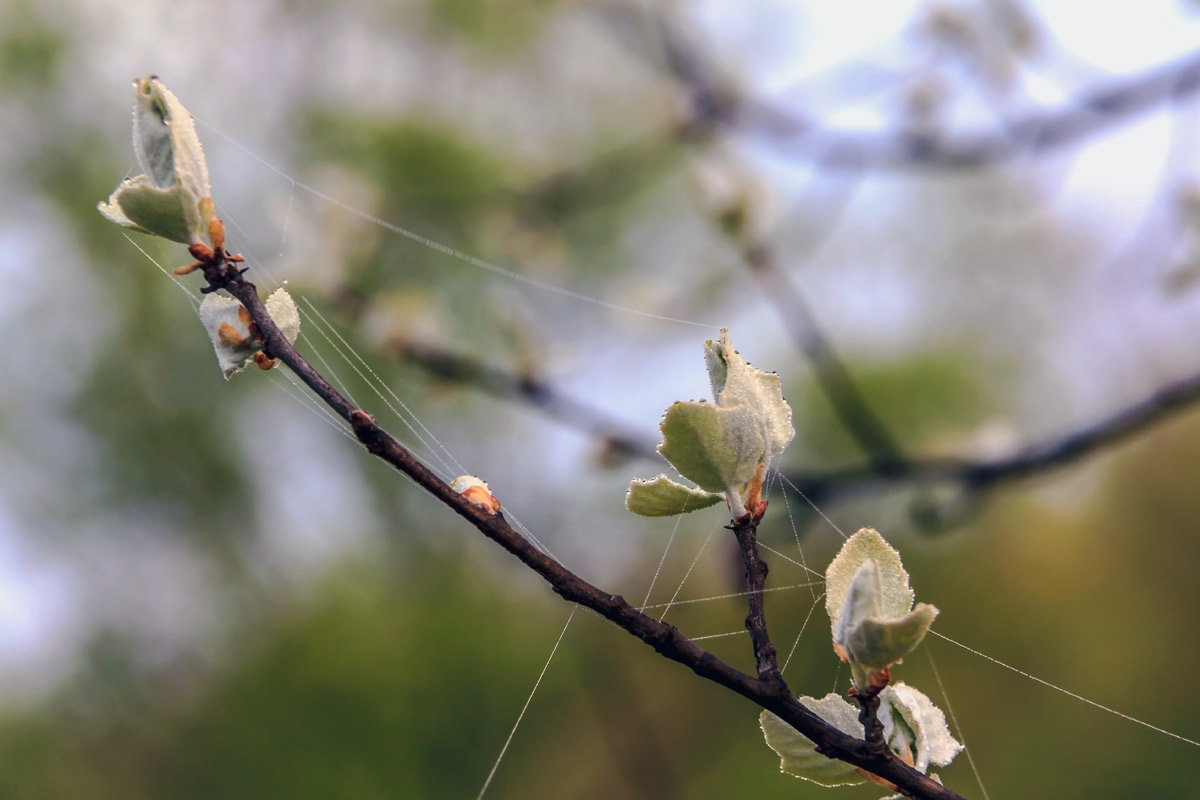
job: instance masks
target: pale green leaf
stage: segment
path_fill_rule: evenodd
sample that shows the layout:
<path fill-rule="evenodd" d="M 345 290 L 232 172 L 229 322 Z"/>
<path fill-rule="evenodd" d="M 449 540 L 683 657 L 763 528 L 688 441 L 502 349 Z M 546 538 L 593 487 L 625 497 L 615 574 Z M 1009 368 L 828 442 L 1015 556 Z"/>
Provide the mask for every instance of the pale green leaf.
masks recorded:
<path fill-rule="evenodd" d="M 693 511 L 713 505 L 723 500 L 723 496 L 680 484 L 661 474 L 652 479 L 635 479 L 631 482 L 626 497 L 626 506 L 629 511 L 644 516 L 671 516 Z"/>
<path fill-rule="evenodd" d="M 210 336 L 219 364 L 226 380 L 245 367 L 264 344 L 263 340 L 252 335 L 248 322 L 249 317 L 238 300 L 210 292 L 203 300 L 198 310 L 201 322 Z M 265 303 L 269 315 L 289 341 L 295 341 L 299 332 L 299 317 L 294 301 L 282 287 L 268 297 Z"/>
<path fill-rule="evenodd" d="M 133 144 L 136 157 L 145 172 L 120 184 L 107 201 L 97 205 L 104 217 L 124 227 L 190 245 L 209 241 L 210 225 L 215 219 L 210 195 L 209 176 L 203 153 L 191 116 L 173 94 L 156 78 L 152 76 L 134 82 L 135 96 L 133 107 Z"/>
<path fill-rule="evenodd" d="M 884 618 L 894 618 L 906 614 L 912 607 L 914 596 L 909 584 L 909 577 L 902 564 L 899 553 L 886 542 L 880 534 L 873 529 L 864 528 L 849 538 L 826 570 L 826 607 L 835 633 L 838 628 L 838 618 L 844 605 L 852 583 L 862 564 L 868 560 L 875 561 L 878 572 L 878 615 Z"/>
<path fill-rule="evenodd" d="M 919 603 L 907 615 L 893 619 L 865 618 L 850 625 L 843 641 L 837 642 L 844 645 L 853 662 L 874 670 L 885 669 L 898 661 L 920 644 L 938 614 L 938 609 L 925 603 Z"/>
<path fill-rule="evenodd" d="M 232 298 L 211 293 L 206 295 L 198 310 L 201 321 L 209 335 L 223 375 L 228 380 L 231 376 L 245 367 L 253 356 L 262 347 L 262 342 L 251 336 L 243 314 L 239 313 L 243 308 L 241 303 Z M 236 343 L 232 334 L 222 335 L 222 326 L 228 326 L 245 344 Z"/>
<path fill-rule="evenodd" d="M 964 749 L 963 745 L 953 738 L 948 728 L 944 713 L 933 704 L 928 697 L 918 690 L 902 682 L 896 682 L 881 693 L 880 717 L 889 716 L 894 724 L 892 733 L 888 738 L 889 745 L 896 753 L 901 751 L 901 736 L 907 737 L 914 767 L 923 773 L 927 772 L 930 766 L 947 766 Z"/>
<path fill-rule="evenodd" d="M 135 96 L 133 115 L 133 146 L 140 165 L 156 188 L 165 189 L 178 185 L 196 203 L 210 196 L 209 176 L 205 158 L 191 115 L 170 90 L 154 75 L 134 82 Z"/>
<path fill-rule="evenodd" d="M 273 321 L 289 342 L 295 342 L 299 335 L 300 321 L 298 310 L 290 294 L 282 288 L 277 288 L 265 301 L 266 310 Z"/>
<path fill-rule="evenodd" d="M 943 712 L 935 707 L 926 695 L 901 681 L 884 688 L 880 693 L 879 720 L 883 726 L 885 740 L 893 751 L 913 764 L 920 772 L 927 773 L 930 766 L 947 766 L 964 747 L 950 735 Z M 866 783 L 866 778 L 851 766 L 816 752 L 813 742 L 772 713 L 765 711 L 760 714 L 760 725 L 767 743 L 781 758 L 781 771 L 828 787 Z M 858 718 L 859 710 L 839 695 L 831 693 L 819 700 L 808 697 L 797 698 L 800 702 L 838 730 L 857 739 L 863 739 L 863 730 Z"/>
<path fill-rule="evenodd" d="M 781 758 L 780 771 L 828 787 L 864 784 L 866 780 L 850 765 L 817 752 L 813 742 L 771 712 L 763 711 L 760 715 L 760 725 L 767 743 Z M 858 711 L 839 695 L 831 693 L 819 700 L 809 697 L 797 698 L 800 702 L 834 727 L 853 737 L 862 738 L 862 727 L 858 720 Z"/>
<path fill-rule="evenodd" d="M 670 407 L 664 416 L 661 427 L 664 438 L 658 449 L 680 474 L 708 492 L 725 492 L 736 496 L 755 473 L 763 452 L 763 442 L 752 413 L 744 408 L 727 409 L 701 402 L 679 402 Z"/>
<path fill-rule="evenodd" d="M 717 405 L 723 408 L 745 407 L 752 410 L 763 444 L 763 452 L 759 460 L 764 462 L 776 454 L 781 453 L 794 436 L 794 429 L 791 423 L 792 411 L 782 396 L 781 383 L 778 375 L 761 371 L 748 364 L 734 348 L 726 330 L 722 329 L 718 342 L 708 341 L 705 346 L 705 360 Z"/>
<path fill-rule="evenodd" d="M 169 189 L 156 188 L 144 174 L 134 178 L 124 180 L 113 193 L 107 202 L 97 206 L 102 215 L 121 226 L 137 231 L 154 235 L 185 244 L 194 243 L 193 232 L 200 224 L 200 213 L 178 184 Z"/>

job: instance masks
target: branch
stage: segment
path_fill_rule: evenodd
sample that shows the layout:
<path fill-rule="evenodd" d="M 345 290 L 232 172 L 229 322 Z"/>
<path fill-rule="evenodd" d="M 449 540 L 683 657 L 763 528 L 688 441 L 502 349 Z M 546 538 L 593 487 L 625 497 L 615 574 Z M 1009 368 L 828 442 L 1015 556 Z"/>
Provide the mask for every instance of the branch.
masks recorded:
<path fill-rule="evenodd" d="M 936 482 L 960 484 L 966 491 L 985 492 L 1007 482 L 1022 480 L 1073 464 L 1104 448 L 1128 440 L 1200 401 L 1200 372 L 1156 388 L 1143 398 L 1089 425 L 1020 449 L 1009 455 L 991 459 L 911 457 L 889 471 L 881 471 L 874 462 L 834 471 L 793 470 L 785 473 L 789 481 L 816 503 L 828 503 L 885 485 Z M 563 423 L 591 433 L 623 453 L 651 459 L 658 456 L 648 439 L 613 423 L 603 410 L 562 394 L 543 380 L 509 373 L 466 356 L 432 348 L 414 346 L 408 353 L 417 365 L 444 379 L 473 385 L 496 396 L 528 404 Z"/>
<path fill-rule="evenodd" d="M 627 427 L 603 411 L 562 393 L 545 381 L 533 375 L 512 373 L 478 360 L 440 348 L 407 340 L 394 340 L 387 345 L 392 352 L 422 368 L 429 374 L 448 381 L 472 385 L 495 397 L 522 402 L 545 413 L 549 417 L 600 439 L 611 453 L 617 456 L 655 458 L 657 454 L 655 442 Z"/>
<path fill-rule="evenodd" d="M 684 665 L 700 676 L 740 694 L 765 709 L 770 710 L 813 741 L 822 753 L 859 767 L 895 783 L 907 796 L 932 800 L 961 800 L 960 796 L 902 762 L 889 752 L 874 752 L 867 743 L 844 734 L 803 706 L 786 688 L 782 681 L 765 681 L 743 673 L 692 642 L 674 626 L 655 620 L 638 611 L 617 595 L 607 593 L 572 573 L 513 529 L 501 514 L 491 515 L 457 493 L 376 424 L 371 415 L 354 407 L 295 350 L 269 316 L 255 288 L 217 248 L 215 257 L 201 265 L 209 285 L 204 291 L 226 290 L 245 306 L 262 335 L 266 355 L 283 361 L 325 403 L 348 422 L 367 451 L 387 462 L 547 581 L 557 594 L 596 612 L 669 659 Z"/>
<path fill-rule="evenodd" d="M 765 582 L 769 567 L 759 556 L 756 538 L 757 523 L 750 514 L 728 526 L 736 536 L 744 562 L 748 609 L 745 625 L 751 639 L 756 661 L 757 672 L 760 680 L 766 683 L 778 683 L 782 693 L 790 695 L 778 668 L 776 648 L 770 640 L 765 619 L 764 596 Z"/>
<path fill-rule="evenodd" d="M 886 475 L 903 470 L 904 459 L 899 449 L 858 388 L 851 375 L 819 328 L 815 316 L 764 245 L 751 245 L 743 248 L 744 262 L 760 285 L 764 295 L 773 303 L 795 342 L 809 359 L 817 382 L 847 430 L 865 452 L 875 473 Z"/>
<path fill-rule="evenodd" d="M 928 168 L 957 170 L 987 167 L 1033 153 L 1049 152 L 1096 136 L 1162 104 L 1181 101 L 1200 91 L 1200 52 L 1138 74 L 1089 89 L 1055 107 L 1009 117 L 988 128 L 948 135 L 924 130 L 904 129 L 879 133 L 860 133 L 823 129 L 820 121 L 736 91 L 679 31 L 660 17 L 654 19 L 663 66 L 689 93 L 691 110 L 690 129 L 703 136 L 717 129 L 757 134 L 788 153 L 823 168 L 843 170 Z M 628 29 L 619 31 L 628 43 Z M 640 42 L 635 49 L 645 49 L 648 45 Z"/>
<path fill-rule="evenodd" d="M 1074 463 L 1105 447 L 1119 443 L 1188 408 L 1200 400 L 1200 372 L 1157 388 L 1145 397 L 1087 426 L 1021 449 L 1009 455 L 993 459 L 930 458 L 909 460 L 896 474 L 879 474 L 867 466 L 822 474 L 798 473 L 788 477 L 802 490 L 815 496 L 827 496 L 832 492 L 864 489 L 874 484 L 896 482 L 937 481 L 960 484 L 969 491 L 984 491 L 1004 482 L 1017 480 Z"/>

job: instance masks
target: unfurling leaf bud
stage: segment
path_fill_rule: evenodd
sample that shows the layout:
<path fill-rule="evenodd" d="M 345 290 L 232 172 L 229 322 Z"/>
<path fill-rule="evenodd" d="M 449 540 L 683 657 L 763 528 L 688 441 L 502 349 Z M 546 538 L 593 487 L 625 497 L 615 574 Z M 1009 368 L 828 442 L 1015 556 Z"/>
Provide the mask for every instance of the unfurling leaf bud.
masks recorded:
<path fill-rule="evenodd" d="M 221 227 L 215 217 L 206 163 L 191 115 L 155 75 L 134 81 L 135 97 L 133 107 L 133 148 L 143 174 L 122 181 L 107 201 L 97 205 L 100 213 L 111 221 L 124 227 L 190 245 L 203 244 L 217 248 L 222 245 L 214 241 L 213 231 Z"/>
<path fill-rule="evenodd" d="M 457 477 L 449 484 L 450 488 L 461 495 L 479 509 L 493 516 L 500 511 L 501 506 L 499 501 L 491 492 L 486 482 L 472 475 L 462 475 Z"/>

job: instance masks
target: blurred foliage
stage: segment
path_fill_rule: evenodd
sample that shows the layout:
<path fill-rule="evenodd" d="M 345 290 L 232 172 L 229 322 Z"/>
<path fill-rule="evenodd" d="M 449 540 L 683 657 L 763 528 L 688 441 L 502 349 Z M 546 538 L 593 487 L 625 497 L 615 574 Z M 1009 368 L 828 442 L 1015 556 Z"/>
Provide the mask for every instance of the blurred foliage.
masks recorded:
<path fill-rule="evenodd" d="M 914 358 L 883 363 L 856 362 L 850 366 L 856 384 L 871 410 L 889 431 L 896 431 L 899 446 L 907 452 L 929 452 L 939 449 L 939 441 L 976 430 L 990 411 L 988 400 L 983 394 L 988 377 L 973 374 L 971 360 L 964 354 L 927 351 Z M 803 461 L 810 465 L 828 466 L 843 463 L 855 463 L 862 459 L 861 449 L 839 420 L 826 395 L 813 378 L 801 384 L 792 383 L 787 394 L 795 410 L 798 438 L 803 444 Z M 962 451 L 961 443 L 956 442 L 952 450 Z"/>

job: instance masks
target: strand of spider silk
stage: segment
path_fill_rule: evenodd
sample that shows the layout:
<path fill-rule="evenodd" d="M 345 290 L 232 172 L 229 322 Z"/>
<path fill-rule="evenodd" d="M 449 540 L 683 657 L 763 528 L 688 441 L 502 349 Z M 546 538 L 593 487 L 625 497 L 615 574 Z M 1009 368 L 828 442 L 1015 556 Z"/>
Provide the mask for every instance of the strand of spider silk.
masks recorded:
<path fill-rule="evenodd" d="M 315 327 L 310 325 L 300 333 L 298 339 L 304 342 L 308 350 L 320 364 L 322 368 L 322 374 L 356 407 L 361 407 L 350 388 L 328 361 L 316 342 L 307 334 L 307 328 Z"/>
<path fill-rule="evenodd" d="M 961 726 L 954 711 L 949 697 L 930 649 L 926 647 L 924 649 L 946 708 L 946 711 L 963 746 L 968 762 L 984 800 L 990 800 L 989 796 L 974 758 L 972 751 L 967 742 Z"/>
<path fill-rule="evenodd" d="M 314 398 L 306 391 L 302 391 L 299 396 L 291 393 L 277 380 L 272 379 L 273 383 L 295 400 L 313 411 L 340 434 L 353 438 L 336 417 L 322 404 Z M 167 269 L 127 234 L 123 234 L 130 244 L 169 278 L 184 294 L 194 311 L 199 308 L 200 302 L 196 297 L 193 290 L 183 279 Z M 298 381 L 288 372 L 284 372 L 294 385 L 298 387 Z"/>
<path fill-rule="evenodd" d="M 642 604 L 638 610 L 644 612 L 649 606 L 649 601 L 655 586 L 660 576 L 673 542 L 680 528 L 682 520 L 682 514 L 676 517 L 662 555 L 659 560 L 647 590 Z"/>
<path fill-rule="evenodd" d="M 558 637 L 535 683 L 522 708 L 478 794 L 476 800 L 481 800 L 486 793 L 535 695 L 538 690 L 555 655 L 580 606 L 573 604 L 571 612 Z"/>
<path fill-rule="evenodd" d="M 678 606 L 713 602 L 730 599 L 749 597 L 750 592 L 744 591 L 674 601 L 673 605 Z M 813 583 L 799 583 L 785 586 L 763 588 L 762 593 L 791 591 L 802 588 L 811 587 Z M 658 603 L 645 606 L 639 610 L 644 612 L 666 607 L 673 604 L 663 603 Z"/>
<path fill-rule="evenodd" d="M 313 398 L 311 392 L 291 371 L 286 369 L 281 370 L 273 369 L 267 372 L 268 379 L 282 392 L 298 403 L 313 411 L 335 431 L 350 441 L 357 443 L 357 439 L 346 427 L 342 420 L 321 403 Z M 285 385 L 285 381 L 291 384 L 291 389 Z"/>
<path fill-rule="evenodd" d="M 780 551 L 765 544 L 759 541 L 758 546 L 762 549 L 800 568 L 807 573 L 817 577 L 823 584 L 824 580 L 824 575 L 808 567 L 804 564 Z"/>
<path fill-rule="evenodd" d="M 388 385 L 357 351 L 328 321 L 307 297 L 301 296 L 301 302 L 310 312 L 338 341 L 353 356 L 353 360 L 345 357 L 344 353 L 330 340 L 328 335 L 317 325 L 318 330 L 343 357 L 359 377 L 370 386 L 377 396 L 401 421 L 425 448 L 447 467 L 450 473 L 459 474 L 468 472 L 463 466 L 420 419 Z M 362 370 L 356 365 L 355 361 L 362 365 Z M 445 457 L 438 455 L 439 450 Z"/>
<path fill-rule="evenodd" d="M 719 329 L 719 325 L 660 314 L 609 301 L 525 275 L 447 245 L 357 208 L 293 177 L 256 154 L 205 120 L 195 118 L 199 123 L 266 168 L 298 188 L 325 202 L 338 207 L 386 230 L 457 261 L 492 273 L 512 281 L 581 302 L 666 323 L 715 330 Z"/>
<path fill-rule="evenodd" d="M 1089 699 L 992 657 L 931 629 L 928 633 L 937 637 L 966 651 L 1026 678 L 1077 700 L 1130 722 L 1193 746 L 1200 747 L 1200 742 L 1162 728 L 1119 711 Z"/>
<path fill-rule="evenodd" d="M 718 529 L 715 525 L 711 530 L 698 550 L 687 570 L 681 579 L 672 596 L 665 606 L 663 611 L 658 620 L 659 622 L 663 621 L 675 603 L 684 585 L 700 561 L 701 556 Z"/>
<path fill-rule="evenodd" d="M 727 638 L 747 634 L 746 629 L 742 629 L 724 633 L 689 637 L 692 642 L 712 639 Z"/>
<path fill-rule="evenodd" d="M 829 517 L 802 491 L 780 471 L 779 476 L 781 481 L 795 492 L 821 517 L 835 530 L 841 535 L 844 540 L 850 537 Z"/>
<path fill-rule="evenodd" d="M 183 292 L 194 309 L 198 308 L 200 301 L 194 297 L 192 291 L 185 282 L 164 266 L 127 234 L 122 231 L 122 234 L 132 246 L 138 250 L 144 257 L 152 263 L 170 279 Z"/>
<path fill-rule="evenodd" d="M 466 471 L 406 404 L 396 395 L 353 347 L 346 340 L 307 297 L 297 292 L 297 296 L 307 309 L 300 309 L 310 328 L 314 329 L 329 345 L 339 357 L 349 365 L 412 434 L 424 449 L 443 469 L 442 478 L 447 479 Z M 247 249 L 243 255 L 268 282 L 277 286 L 284 286 L 288 282 L 278 280 L 266 264 Z M 340 389 L 355 406 L 361 406 L 325 359 L 314 349 L 323 366 L 328 370 L 332 383 Z M 228 226 L 244 239 L 250 239 L 246 231 L 232 216 Z M 330 331 L 355 358 L 348 358 L 345 352 L 334 343 L 326 331 Z M 387 401 L 384 391 L 390 394 L 394 401 L 405 413 L 401 413 Z M 356 359 L 371 377 L 369 380 L 355 364 Z M 218 205 L 218 211 L 222 213 L 222 207 Z"/>
<path fill-rule="evenodd" d="M 796 522 L 795 516 L 791 507 L 787 490 L 785 489 L 780 493 L 783 499 L 785 513 L 789 522 L 803 569 L 810 572 L 812 571 L 807 566 L 805 554 Z M 817 597 L 817 593 L 813 584 L 810 584 L 810 592 L 815 604 Z M 777 471 L 774 471 L 771 478 L 782 474 Z M 793 652 L 796 646 L 793 645 Z"/>
<path fill-rule="evenodd" d="M 822 593 L 819 595 L 814 596 L 813 602 L 801 626 L 800 630 L 797 634 L 780 670 L 781 675 L 786 671 L 802 637 L 816 609 L 821 605 L 821 601 L 826 594 Z"/>

